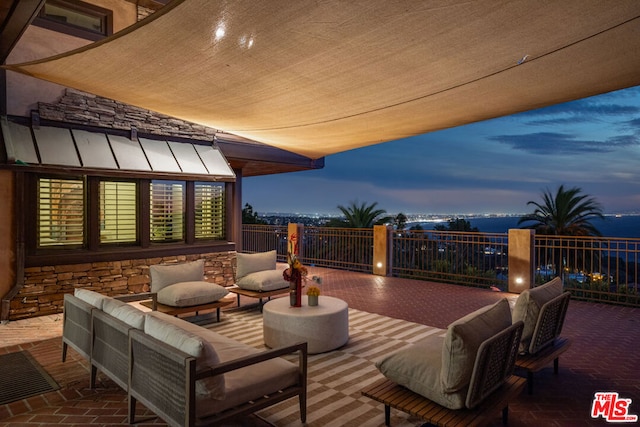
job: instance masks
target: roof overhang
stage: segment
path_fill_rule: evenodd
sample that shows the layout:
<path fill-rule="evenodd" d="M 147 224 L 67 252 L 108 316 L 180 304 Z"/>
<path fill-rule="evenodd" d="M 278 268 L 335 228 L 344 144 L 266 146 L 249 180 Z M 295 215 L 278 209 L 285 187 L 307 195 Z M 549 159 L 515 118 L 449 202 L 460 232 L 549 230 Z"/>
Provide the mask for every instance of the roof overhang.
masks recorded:
<path fill-rule="evenodd" d="M 194 179 L 229 182 L 235 181 L 235 174 L 219 147 L 211 143 L 181 142 L 165 138 L 160 139 L 145 137 L 133 133 L 88 131 L 76 128 L 58 127 L 44 125 L 30 126 L 11 121 L 2 115 L 0 122 L 6 165 L 17 165 L 23 169 L 42 172 L 88 173 L 92 172 L 104 175 L 127 176 L 148 176 L 158 178 L 181 179 Z"/>
<path fill-rule="evenodd" d="M 531 0 L 424 1 L 372 0 L 365 2 L 300 0 L 236 1 L 174 0 L 146 19 L 109 38 L 72 52 L 32 63 L 8 65 L 8 69 L 218 129 L 313 158 L 329 154 L 595 95 L 640 84 L 640 5 L 640 0 L 570 0 L 542 2 Z"/>

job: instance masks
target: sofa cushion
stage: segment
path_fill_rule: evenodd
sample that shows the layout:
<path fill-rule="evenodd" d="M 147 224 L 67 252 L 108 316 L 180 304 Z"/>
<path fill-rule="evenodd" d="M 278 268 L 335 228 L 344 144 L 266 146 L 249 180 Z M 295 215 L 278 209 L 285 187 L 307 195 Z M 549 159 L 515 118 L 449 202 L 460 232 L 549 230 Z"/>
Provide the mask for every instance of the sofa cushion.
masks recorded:
<path fill-rule="evenodd" d="M 385 377 L 437 403 L 450 409 L 459 409 L 465 406 L 466 390 L 452 393 L 445 393 L 441 379 L 442 359 L 442 349 L 444 342 L 446 331 L 441 329 L 441 333 L 432 335 L 410 346 L 393 353 L 376 362 L 376 366 Z"/>
<path fill-rule="evenodd" d="M 110 315 L 137 329 L 144 330 L 145 313 L 137 308 L 116 299 L 110 298 L 105 300 L 104 300 L 102 309 L 105 313 Z"/>
<path fill-rule="evenodd" d="M 240 288 L 255 291 L 269 291 L 286 288 L 290 285 L 288 282 L 284 280 L 282 270 L 277 269 L 275 270 L 267 270 L 254 272 L 246 275 L 236 281 L 236 285 Z"/>
<path fill-rule="evenodd" d="M 150 266 L 151 286 L 151 292 L 158 292 L 163 288 L 170 285 L 181 282 L 202 281 L 204 277 L 204 260 L 197 260 L 195 261 L 186 263 L 165 265 L 154 265 Z"/>
<path fill-rule="evenodd" d="M 162 304 L 177 307 L 183 307 L 204 304 L 216 301 L 227 295 L 228 291 L 223 287 L 219 285 L 203 281 L 192 281 L 188 282 L 181 282 L 170 285 L 163 288 L 157 293 L 157 301 Z"/>
<path fill-rule="evenodd" d="M 507 299 L 503 298 L 495 304 L 484 307 L 457 320 L 449 325 L 442 349 L 442 364 L 441 379 L 444 391 L 450 393 L 465 389 L 469 384 L 478 348 L 482 342 L 511 325 L 512 323 L 510 307 Z"/>
<path fill-rule="evenodd" d="M 271 251 L 251 254 L 241 253 L 237 253 L 236 264 L 236 281 L 237 281 L 247 275 L 256 272 L 266 270 L 272 270 L 276 269 L 276 262 L 277 252 L 274 250 Z"/>
<path fill-rule="evenodd" d="M 200 370 L 210 367 L 214 367 L 220 363 L 220 359 L 213 345 L 197 333 L 197 329 L 193 328 L 189 322 L 158 312 L 147 312 L 143 331 L 153 337 L 196 358 L 196 369 Z M 196 381 L 196 395 L 202 398 L 225 399 L 225 380 L 224 375 L 218 375 Z M 204 331 L 207 330 L 193 325 Z"/>
<path fill-rule="evenodd" d="M 112 299 L 111 297 L 92 291 L 85 289 L 80 288 L 76 288 L 74 292 L 74 296 L 95 307 L 99 309 L 103 309 L 103 304 L 105 300 Z"/>
<path fill-rule="evenodd" d="M 540 286 L 523 291 L 517 299 L 512 314 L 512 321 L 515 322 L 522 320 L 524 324 L 519 350 L 520 354 L 528 352 L 533 333 L 537 322 L 541 307 L 547 302 L 560 295 L 563 291 L 563 287 L 561 278 L 557 277 L 552 280 Z"/>

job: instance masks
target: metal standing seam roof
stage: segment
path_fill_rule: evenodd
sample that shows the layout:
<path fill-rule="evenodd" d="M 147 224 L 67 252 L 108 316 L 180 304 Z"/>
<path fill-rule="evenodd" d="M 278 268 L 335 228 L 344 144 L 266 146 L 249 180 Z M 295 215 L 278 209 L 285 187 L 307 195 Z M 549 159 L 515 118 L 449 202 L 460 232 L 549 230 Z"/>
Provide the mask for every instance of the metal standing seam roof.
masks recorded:
<path fill-rule="evenodd" d="M 207 145 L 161 140 L 152 140 L 141 137 L 129 138 L 122 136 L 96 132 L 47 126 L 34 127 L 32 136 L 30 127 L 10 121 L 3 117 L 0 122 L 5 143 L 7 162 L 11 164 L 19 164 L 112 170 L 183 175 L 203 175 L 208 180 L 235 181 L 235 175 L 223 154 L 215 145 Z"/>
<path fill-rule="evenodd" d="M 365 146 L 578 99 L 640 84 L 640 0 L 578 0 L 544 1 L 531 0 L 421 1 L 391 0 L 344 1 L 288 0 L 218 2 L 207 0 L 174 0 L 156 13 L 109 38 L 71 52 L 30 63 L 5 65 L 11 70 L 221 130 L 313 158 Z"/>

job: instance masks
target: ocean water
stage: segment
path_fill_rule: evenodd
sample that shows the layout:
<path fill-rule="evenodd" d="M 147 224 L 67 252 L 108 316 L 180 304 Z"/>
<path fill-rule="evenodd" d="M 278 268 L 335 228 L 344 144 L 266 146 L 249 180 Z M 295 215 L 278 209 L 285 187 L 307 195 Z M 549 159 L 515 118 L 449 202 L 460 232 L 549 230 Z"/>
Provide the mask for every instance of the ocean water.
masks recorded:
<path fill-rule="evenodd" d="M 601 233 L 603 237 L 640 238 L 640 215 L 627 215 L 619 217 L 611 216 L 606 216 L 604 220 L 595 220 L 591 222 Z M 477 227 L 480 232 L 495 233 L 505 233 L 512 228 L 521 228 L 518 223 L 520 217 L 480 217 L 476 218 L 466 218 L 470 223 L 472 227 Z M 424 229 L 429 230 L 434 228 L 437 223 L 431 222 L 419 222 Z M 414 223 L 409 223 L 408 227 L 414 225 Z"/>

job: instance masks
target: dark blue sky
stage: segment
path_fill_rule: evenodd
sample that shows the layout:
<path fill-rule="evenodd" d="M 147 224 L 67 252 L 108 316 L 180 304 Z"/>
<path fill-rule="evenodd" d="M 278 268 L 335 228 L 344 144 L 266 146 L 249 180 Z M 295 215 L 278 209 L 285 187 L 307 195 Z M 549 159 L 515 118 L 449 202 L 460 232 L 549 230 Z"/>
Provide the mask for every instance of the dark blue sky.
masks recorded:
<path fill-rule="evenodd" d="M 250 203 L 256 212 L 338 213 L 337 206 L 353 202 L 378 203 L 378 207 L 390 213 L 458 214 L 479 213 L 520 213 L 533 211 L 526 205 L 529 200 L 539 201 L 541 192 L 547 188 L 554 190 L 561 184 L 580 187 L 586 193 L 596 198 L 606 213 L 640 212 L 640 87 L 627 89 L 541 109 L 336 154 L 325 157 L 325 168 L 321 170 L 248 178 L 244 178 L 243 203 Z"/>

